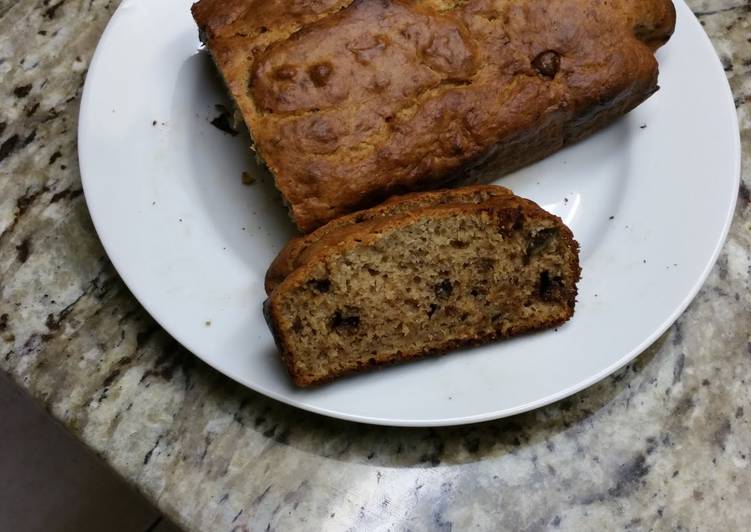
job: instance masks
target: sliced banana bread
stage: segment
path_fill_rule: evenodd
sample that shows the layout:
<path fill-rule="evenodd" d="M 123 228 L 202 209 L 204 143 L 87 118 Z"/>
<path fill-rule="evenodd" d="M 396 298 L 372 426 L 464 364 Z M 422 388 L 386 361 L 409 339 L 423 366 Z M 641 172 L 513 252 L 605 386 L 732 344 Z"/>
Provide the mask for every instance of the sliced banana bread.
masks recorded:
<path fill-rule="evenodd" d="M 322 233 L 297 251 L 292 269 L 273 290 L 264 305 L 266 318 L 291 376 L 298 386 L 308 386 L 369 368 L 558 325 L 573 315 L 579 275 L 578 244 L 562 221 L 530 201 L 517 197 L 498 187 L 497 194 L 474 187 L 456 201 L 437 201 L 435 192 L 421 203 L 419 194 L 402 201 L 415 206 L 384 215 L 387 205 L 359 213 L 364 221 L 356 222 L 357 216 Z"/>

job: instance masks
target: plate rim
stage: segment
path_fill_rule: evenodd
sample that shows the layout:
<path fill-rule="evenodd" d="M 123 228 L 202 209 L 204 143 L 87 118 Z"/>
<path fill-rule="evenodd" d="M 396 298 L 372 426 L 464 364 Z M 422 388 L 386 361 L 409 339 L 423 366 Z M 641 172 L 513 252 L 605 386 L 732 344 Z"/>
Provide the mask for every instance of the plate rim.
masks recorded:
<path fill-rule="evenodd" d="M 91 189 L 86 186 L 92 174 L 85 171 L 82 124 L 89 111 L 92 89 L 90 79 L 103 55 L 103 45 L 110 37 L 112 28 L 129 2 L 120 4 L 108 22 L 98 42 L 87 71 L 78 115 L 77 136 L 77 149 L 80 175 L 87 208 L 99 240 L 105 251 L 108 259 L 120 278 L 139 303 L 159 325 L 162 329 L 203 362 L 226 377 L 260 394 L 287 405 L 315 414 L 342 420 L 370 425 L 417 428 L 459 426 L 492 421 L 528 412 L 562 400 L 588 388 L 611 375 L 635 359 L 657 341 L 682 315 L 704 286 L 726 243 L 736 210 L 738 195 L 734 194 L 727 210 L 720 237 L 702 271 L 681 302 L 654 332 L 620 358 L 592 376 L 548 396 L 512 407 L 474 415 L 427 420 L 403 418 L 386 418 L 352 414 L 294 400 L 281 393 L 248 382 L 240 377 L 229 375 L 191 348 L 191 344 L 167 328 L 140 292 L 123 272 L 125 268 L 112 257 L 117 255 L 110 252 L 112 246 L 102 238 L 102 221 L 89 206 Z M 735 163 L 733 181 L 736 189 L 740 186 L 742 157 L 739 121 L 729 81 L 722 67 L 716 48 L 694 13 L 684 0 L 674 0 L 677 9 L 683 9 L 691 18 L 691 23 L 699 27 L 704 46 L 708 46 L 714 56 L 713 67 L 724 82 L 723 87 L 725 103 L 733 109 L 730 126 L 734 129 L 732 150 Z"/>

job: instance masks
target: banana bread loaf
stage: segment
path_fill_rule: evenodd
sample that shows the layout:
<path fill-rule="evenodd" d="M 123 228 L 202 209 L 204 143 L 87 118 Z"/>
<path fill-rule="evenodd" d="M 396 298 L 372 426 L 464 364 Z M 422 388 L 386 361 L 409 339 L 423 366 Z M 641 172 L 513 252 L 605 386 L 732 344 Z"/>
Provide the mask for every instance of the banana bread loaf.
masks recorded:
<path fill-rule="evenodd" d="M 298 227 L 305 233 L 340 215 L 371 205 L 399 192 L 439 187 L 470 167 L 487 168 L 497 175 L 517 169 L 584 137 L 629 111 L 657 90 L 658 67 L 653 52 L 671 37 L 676 16 L 671 0 L 309 0 L 200 0 L 192 9 L 200 33 L 219 68 L 252 135 L 255 149 L 269 167 Z"/>
<path fill-rule="evenodd" d="M 446 192 L 442 202 L 439 193 L 425 193 L 391 204 L 403 206 L 389 213 L 387 207 L 378 207 L 350 218 L 346 223 L 336 221 L 320 229 L 302 247 L 297 240 L 289 245 L 298 247 L 294 260 L 277 282 L 264 305 L 266 318 L 291 376 L 298 386 L 309 386 L 374 366 L 403 361 L 465 345 L 476 344 L 562 324 L 573 315 L 579 275 L 578 244 L 559 218 L 499 187 L 474 187 L 463 194 L 456 191 Z"/>

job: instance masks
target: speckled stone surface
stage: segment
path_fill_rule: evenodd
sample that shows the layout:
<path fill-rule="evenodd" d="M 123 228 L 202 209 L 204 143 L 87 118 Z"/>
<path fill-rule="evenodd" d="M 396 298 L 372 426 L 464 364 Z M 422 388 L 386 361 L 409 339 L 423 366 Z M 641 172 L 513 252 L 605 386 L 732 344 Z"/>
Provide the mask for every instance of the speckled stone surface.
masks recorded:
<path fill-rule="evenodd" d="M 748 530 L 751 526 L 751 164 L 751 3 L 747 0 L 694 0 L 690 2 L 715 44 L 732 85 L 743 132 L 743 183 L 729 241 L 703 290 L 674 327 L 634 363 L 590 389 L 556 405 L 510 419 L 470 427 L 435 430 L 384 429 L 334 421 L 288 408 L 234 384 L 176 345 L 136 303 L 110 265 L 92 227 L 81 192 L 76 153 L 76 119 L 84 75 L 98 39 L 118 2 L 114 0 L 0 0 L 0 366 L 37 398 L 74 433 L 186 529 L 198 531 L 261 530 L 618 530 Z"/>

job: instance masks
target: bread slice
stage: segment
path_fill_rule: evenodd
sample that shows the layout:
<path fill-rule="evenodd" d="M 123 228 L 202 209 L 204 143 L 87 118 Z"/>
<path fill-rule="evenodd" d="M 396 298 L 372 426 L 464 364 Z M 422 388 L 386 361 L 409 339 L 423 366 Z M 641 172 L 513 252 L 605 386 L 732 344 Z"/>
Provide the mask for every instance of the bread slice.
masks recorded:
<path fill-rule="evenodd" d="M 339 216 L 375 204 L 396 193 L 437 188 L 474 167 L 498 177 L 582 139 L 634 108 L 657 90 L 658 66 L 653 52 L 668 40 L 675 25 L 675 11 L 671 0 L 308 0 L 200 0 L 192 9 L 199 31 L 221 72 L 253 138 L 255 150 L 269 167 L 298 227 L 306 233 Z"/>
<path fill-rule="evenodd" d="M 384 215 L 384 207 L 376 208 L 380 216 L 368 211 L 361 213 L 365 222 L 342 224 L 322 234 L 298 253 L 294 267 L 272 292 L 264 305 L 265 315 L 290 374 L 297 386 L 306 387 L 376 366 L 398 362 L 562 324 L 573 315 L 580 272 L 577 243 L 562 221 L 533 203 L 499 188 L 497 195 L 489 194 L 483 200 L 469 193 L 459 202 L 437 202 L 435 195 L 421 206 Z M 419 206 L 419 196 L 412 196 L 408 201 Z"/>

